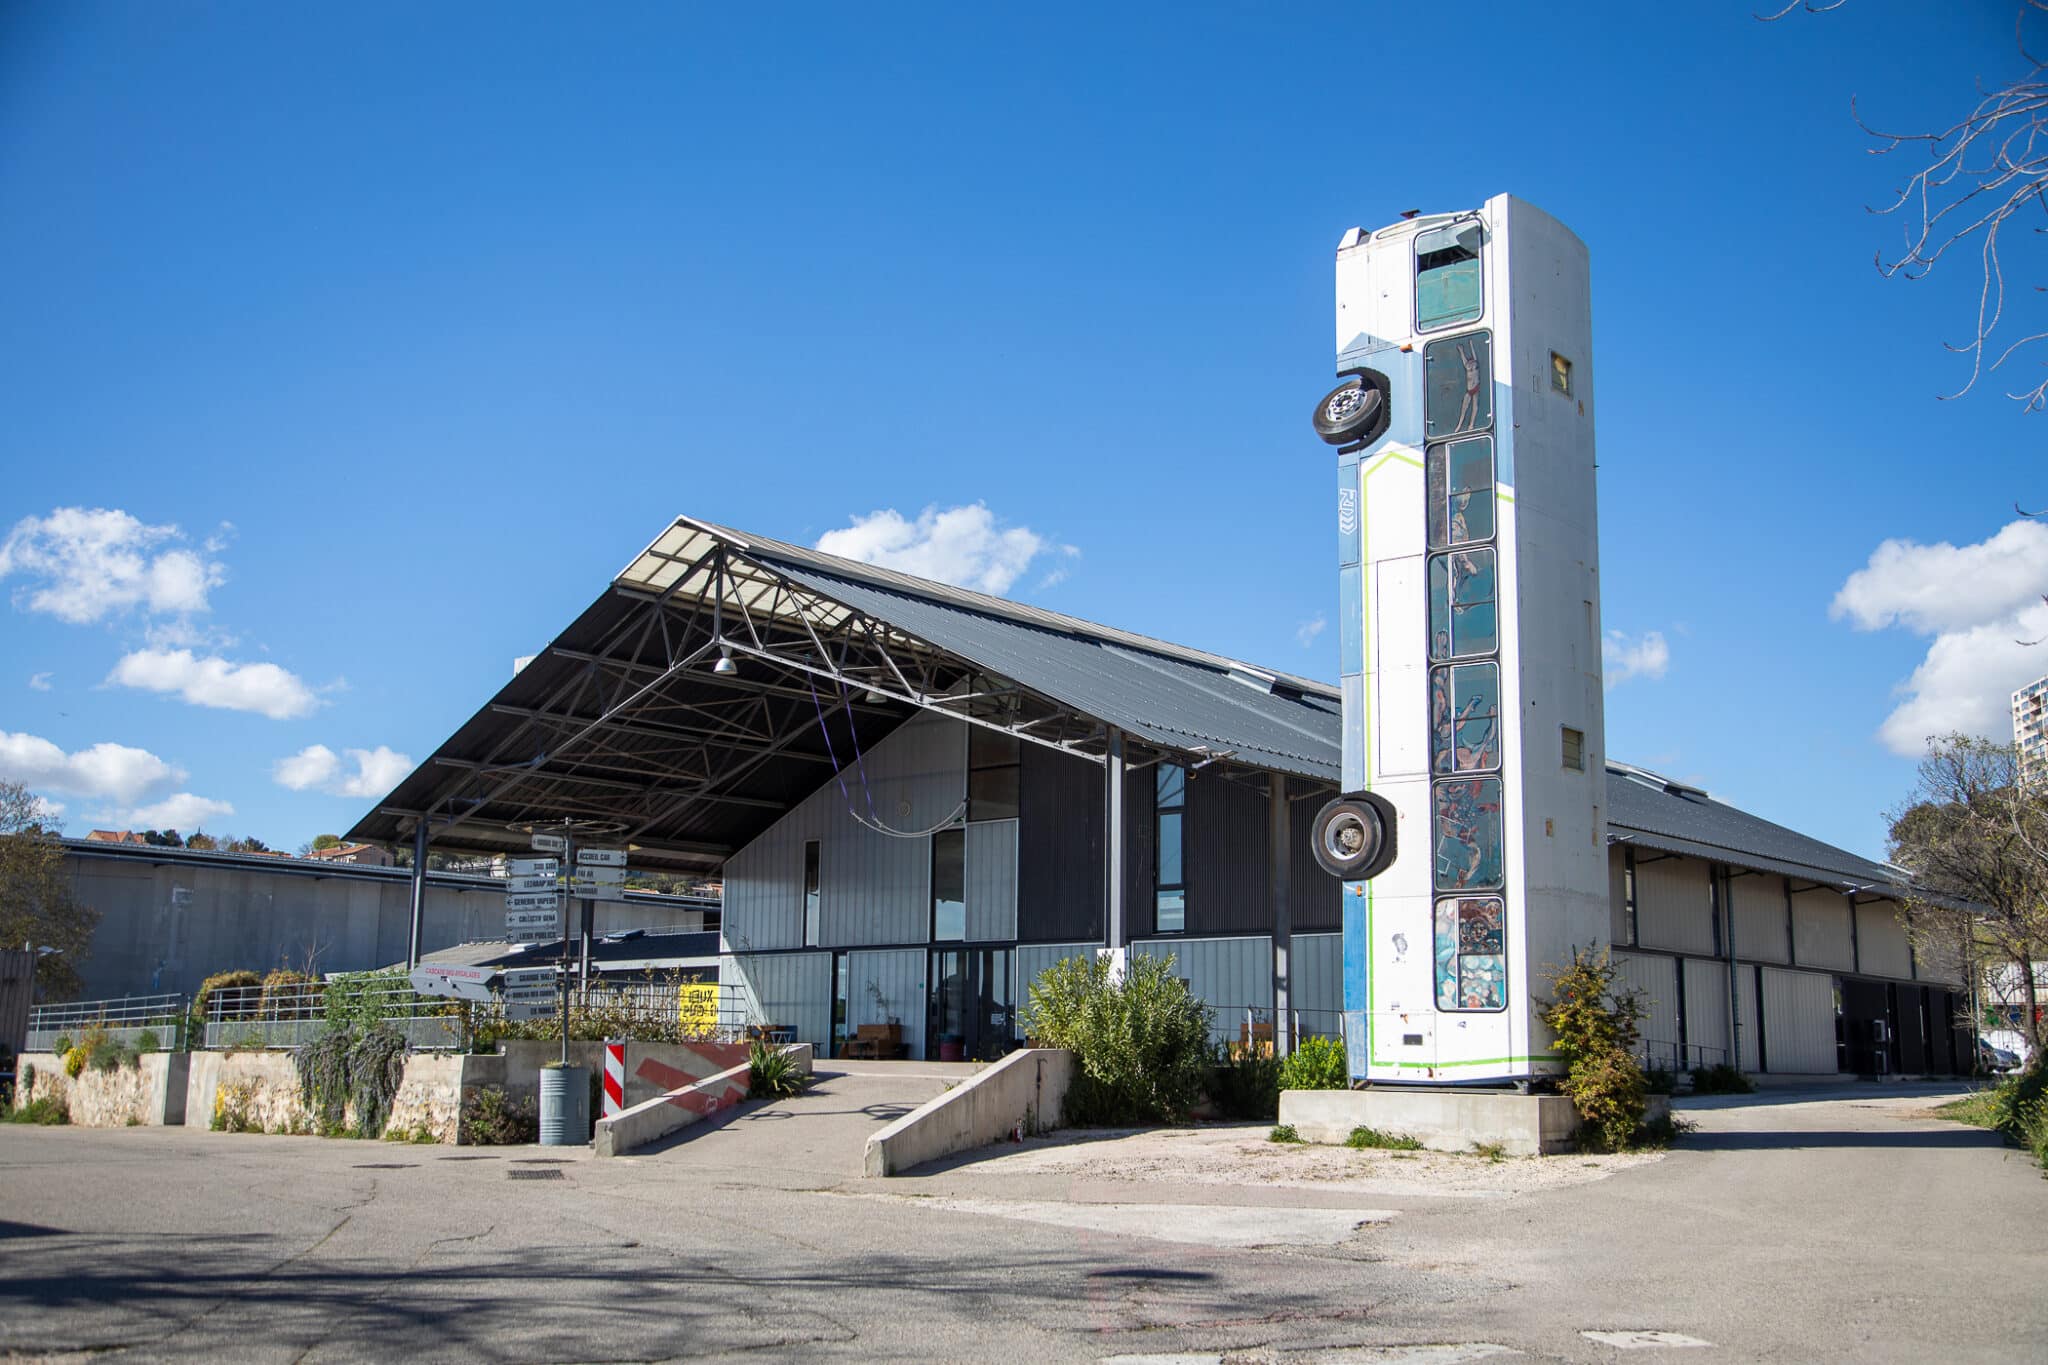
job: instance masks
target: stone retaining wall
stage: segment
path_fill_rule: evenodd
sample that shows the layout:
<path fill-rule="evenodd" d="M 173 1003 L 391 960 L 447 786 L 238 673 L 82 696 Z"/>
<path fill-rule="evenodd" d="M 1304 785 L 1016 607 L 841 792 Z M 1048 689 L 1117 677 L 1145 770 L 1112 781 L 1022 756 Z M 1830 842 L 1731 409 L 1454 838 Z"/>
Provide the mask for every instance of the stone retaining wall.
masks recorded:
<path fill-rule="evenodd" d="M 109 1072 L 86 1068 L 75 1078 L 65 1075 L 61 1060 L 51 1053 L 21 1053 L 16 1072 L 33 1066 L 34 1082 L 17 1096 L 22 1104 L 45 1096 L 62 1098 L 74 1125 L 96 1127 L 151 1126 L 183 1124 L 185 1116 L 187 1054 L 155 1053 L 142 1055 L 135 1066 L 120 1066 Z"/>

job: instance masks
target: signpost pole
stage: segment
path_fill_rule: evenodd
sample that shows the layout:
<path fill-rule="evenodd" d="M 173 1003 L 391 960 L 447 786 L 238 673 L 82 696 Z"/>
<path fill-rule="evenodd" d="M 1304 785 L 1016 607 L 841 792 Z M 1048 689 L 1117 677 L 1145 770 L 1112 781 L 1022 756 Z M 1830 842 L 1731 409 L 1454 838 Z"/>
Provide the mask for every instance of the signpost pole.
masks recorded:
<path fill-rule="evenodd" d="M 569 1063 L 569 985 L 568 963 L 571 930 L 568 917 L 565 912 L 562 916 L 562 936 L 557 967 L 560 980 L 560 1062 L 565 1068 Z M 573 878 L 575 848 L 573 830 L 565 824 L 563 832 L 564 845 L 560 855 L 562 869 Z M 560 894 L 566 895 L 566 888 Z"/>

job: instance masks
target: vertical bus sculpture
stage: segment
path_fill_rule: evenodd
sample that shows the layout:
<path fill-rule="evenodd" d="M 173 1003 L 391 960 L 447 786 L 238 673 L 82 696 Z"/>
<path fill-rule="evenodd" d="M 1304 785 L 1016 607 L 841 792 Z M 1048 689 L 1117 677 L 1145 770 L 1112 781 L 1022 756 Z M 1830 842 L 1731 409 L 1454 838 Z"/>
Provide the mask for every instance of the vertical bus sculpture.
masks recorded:
<path fill-rule="evenodd" d="M 1338 451 L 1344 794 L 1317 817 L 1315 847 L 1324 866 L 1344 880 L 1344 997 L 1347 1050 L 1352 1078 L 1377 1083 L 1518 1083 L 1563 1070 L 1537 1017 L 1550 969 L 1607 940 L 1609 921 L 1589 285 L 1586 248 L 1566 227 L 1530 205 L 1503 194 L 1473 212 L 1419 218 L 1343 236 L 1336 256 L 1337 388 L 1316 407 L 1315 430 Z"/>

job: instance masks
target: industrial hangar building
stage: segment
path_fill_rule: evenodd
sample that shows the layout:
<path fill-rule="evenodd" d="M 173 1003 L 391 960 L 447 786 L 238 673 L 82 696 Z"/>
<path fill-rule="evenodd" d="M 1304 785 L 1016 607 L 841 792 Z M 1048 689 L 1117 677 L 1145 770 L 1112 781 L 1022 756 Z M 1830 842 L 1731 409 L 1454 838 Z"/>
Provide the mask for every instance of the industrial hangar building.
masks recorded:
<path fill-rule="evenodd" d="M 525 855 L 527 825 L 579 819 L 632 846 L 634 867 L 723 872 L 719 973 L 728 1010 L 834 1052 L 864 1024 L 897 1024 L 908 1056 L 991 1056 L 1015 1044 L 1027 983 L 1060 957 L 1108 948 L 1165 956 L 1214 1009 L 1218 1039 L 1341 1033 L 1341 885 L 1318 866 L 1308 842 L 1312 817 L 1339 786 L 1339 694 L 1333 686 L 682 517 L 639 554 L 587 610 L 349 832 L 352 839 Z M 1587 780 L 1606 781 L 1613 945 L 1626 977 L 1647 992 L 1652 1055 L 1689 1065 L 1735 1059 L 1749 1072 L 1951 1073 L 1971 1065 L 1957 974 L 1915 956 L 1898 913 L 1895 871 L 1752 816 L 1685 786 L 1586 752 Z M 1418 923 L 1409 941 L 1428 952 L 1430 925 Z M 1432 856 L 1413 835 L 1402 857 Z"/>

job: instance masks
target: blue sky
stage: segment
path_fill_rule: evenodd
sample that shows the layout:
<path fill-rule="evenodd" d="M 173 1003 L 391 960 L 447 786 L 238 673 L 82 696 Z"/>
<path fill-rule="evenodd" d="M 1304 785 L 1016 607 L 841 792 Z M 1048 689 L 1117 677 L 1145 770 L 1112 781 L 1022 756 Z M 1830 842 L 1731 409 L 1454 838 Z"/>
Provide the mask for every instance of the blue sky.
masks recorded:
<path fill-rule="evenodd" d="M 1908 171 L 1869 150 L 1849 114 L 1916 129 L 1959 116 L 1976 80 L 2013 74 L 2012 5 L 1855 2 L 1834 13 L 1760 25 L 1745 4 L 1466 7 L 1462 32 L 1429 7 L 888 8 L 614 7 L 589 15 L 534 5 L 27 4 L 0 13 L 0 489 L 0 769 L 63 805 L 65 825 L 195 823 L 288 846 L 351 824 L 402 765 L 429 753 L 677 512 L 812 544 L 838 529 L 879 547 L 900 515 L 919 562 L 1052 608 L 1326 678 L 1336 673 L 1330 459 L 1306 422 L 1331 373 L 1331 255 L 1343 229 L 1518 193 L 1572 225 L 1592 250 L 1605 624 L 1620 635 L 1608 699 L 1609 751 L 1866 854 L 1911 781 L 1914 730 L 2003 727 L 2003 693 L 2048 666 L 2010 645 L 2048 579 L 2048 534 L 2012 509 L 2044 500 L 2041 425 L 1989 384 L 1947 403 L 1967 368 L 1940 345 L 1965 331 L 1978 280 L 1967 258 L 1914 285 L 1878 277 L 1899 225 L 1867 213 Z M 918 549 L 920 513 L 948 534 Z"/>

